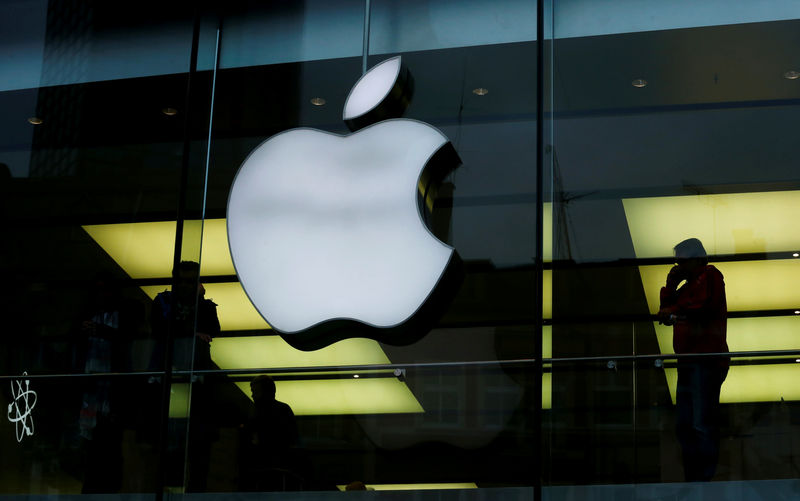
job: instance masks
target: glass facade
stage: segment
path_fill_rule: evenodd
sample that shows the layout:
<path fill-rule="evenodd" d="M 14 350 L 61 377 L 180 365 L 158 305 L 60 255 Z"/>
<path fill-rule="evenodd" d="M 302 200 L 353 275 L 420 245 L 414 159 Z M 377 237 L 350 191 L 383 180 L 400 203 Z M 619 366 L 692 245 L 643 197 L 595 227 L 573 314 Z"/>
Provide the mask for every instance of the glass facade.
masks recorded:
<path fill-rule="evenodd" d="M 219 499 L 326 499 L 346 490 L 376 490 L 370 497 L 398 499 L 602 499 L 789 498 L 800 486 L 799 330 L 800 196 L 794 118 L 800 99 L 800 8 L 791 0 L 593 2 L 589 0 L 414 1 L 368 0 L 111 4 L 66 0 L 15 0 L 0 4 L 0 196 L 3 328 L 0 333 L 0 497 L 105 495 L 109 499 L 156 499 L 212 493 Z M 355 139 L 342 114 L 351 89 L 367 70 L 396 55 L 410 76 L 403 117 L 437 128 L 452 146 L 461 164 L 434 184 L 412 186 L 428 234 L 456 250 L 460 261 L 458 285 L 432 321 L 415 323 L 394 338 L 342 322 L 333 341 L 309 343 L 269 325 L 229 246 L 229 196 L 241 165 L 285 130 L 310 128 Z M 320 167 L 310 175 L 298 166 L 296 178 L 279 186 L 281 206 L 309 212 L 316 231 L 338 234 L 381 215 L 392 199 L 370 175 L 357 177 L 344 189 L 349 217 L 333 217 L 321 209 L 341 183 Z M 256 282 L 282 282 L 281 295 L 317 267 L 337 268 L 335 249 L 311 239 L 281 259 L 289 273 L 271 273 Z M 318 142 L 302 146 L 323 165 L 351 165 Z M 363 277 L 400 264 L 399 257 L 363 256 Z M 283 235 L 248 232 L 264 249 L 285 248 Z M 341 293 L 364 280 L 340 274 Z M 388 248 L 409 254 L 410 242 L 392 240 Z M 371 310 L 395 307 L 390 295 Z M 307 266 L 295 270 L 289 262 L 302 255 Z M 397 159 L 411 149 L 391 143 Z"/>

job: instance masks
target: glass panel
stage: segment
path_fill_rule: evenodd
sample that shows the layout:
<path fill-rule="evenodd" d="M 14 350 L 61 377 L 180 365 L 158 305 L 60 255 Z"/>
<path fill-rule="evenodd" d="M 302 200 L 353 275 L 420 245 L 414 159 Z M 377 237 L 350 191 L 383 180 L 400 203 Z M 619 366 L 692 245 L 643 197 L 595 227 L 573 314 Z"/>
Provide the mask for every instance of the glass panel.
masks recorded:
<path fill-rule="evenodd" d="M 555 29 L 557 38 L 581 37 L 643 31 L 665 30 L 735 24 L 790 20 L 798 18 L 798 6 L 790 0 L 776 0 L 762 3 L 750 2 L 746 0 L 712 0 L 699 3 L 688 0 L 674 0 L 667 2 L 652 0 L 632 2 L 625 1 L 605 2 L 594 2 L 590 0 L 555 0 Z"/>
<path fill-rule="evenodd" d="M 231 68 L 353 57 L 361 55 L 363 40 L 364 0 L 303 0 L 290 2 L 266 3 L 253 2 L 226 6 L 223 14 L 224 20 L 225 42 L 221 48 L 220 67 Z M 200 69 L 210 69 L 213 65 L 213 58 L 200 62 Z"/>
<path fill-rule="evenodd" d="M 4 77 L 0 85 L 0 91 L 21 90 L 49 86 L 61 86 L 122 79 L 180 74 L 188 71 L 192 36 L 192 15 L 178 5 L 141 2 L 142 9 L 124 8 L 124 15 L 101 2 L 76 2 L 64 0 L 16 0 L 4 3 L 4 15 L 0 23 L 0 42 L 3 46 L 0 67 Z M 161 15 L 155 21 L 148 7 L 155 8 L 158 4 Z M 105 106 L 103 112 L 111 114 L 117 120 L 126 115 L 113 113 Z M 106 101 L 114 104 L 115 112 L 121 103 L 117 101 Z M 47 116 L 54 117 L 51 107 Z M 157 108 L 161 103 L 152 103 Z"/>
<path fill-rule="evenodd" d="M 148 1 L 133 10 L 93 2 L 21 1 L 3 5 L 0 41 L 4 79 L 0 91 L 0 218 L 7 233 L 0 242 L 0 271 L 7 281 L 0 299 L 0 313 L 7 319 L 0 358 L 3 408 L 9 411 L 0 424 L 0 493 L 22 494 L 141 493 L 148 499 L 160 487 L 168 455 L 185 449 L 185 437 L 167 425 L 170 396 L 165 369 L 190 370 L 199 348 L 194 345 L 197 273 L 189 276 L 190 306 L 154 297 L 171 285 L 176 241 L 180 243 L 179 260 L 199 262 L 212 73 L 191 73 L 194 12 L 179 6 L 158 6 Z M 167 346 L 167 324 L 176 343 Z M 182 402 L 176 397 L 170 407 L 179 408 Z M 154 22 L 155 10 L 165 17 Z"/>
<path fill-rule="evenodd" d="M 387 370 L 316 370 L 271 372 L 271 378 L 255 374 L 207 373 L 192 385 L 190 420 L 174 415 L 177 422 L 186 422 L 190 442 L 188 460 L 190 492 L 335 491 L 364 486 L 378 490 L 431 489 L 486 489 L 490 497 L 494 489 L 531 486 L 533 421 L 527 417 L 531 392 L 536 380 L 530 377 L 531 367 L 519 364 L 492 364 L 472 366 L 411 366 Z"/>
<path fill-rule="evenodd" d="M 186 58 L 173 64 L 172 75 L 152 76 L 144 70 L 134 78 L 119 79 L 115 76 L 78 78 L 86 68 L 112 68 L 93 59 L 94 49 L 103 52 L 102 32 L 118 36 L 147 29 L 146 20 L 94 5 L 51 2 L 43 7 L 39 2 L 16 2 L 11 8 L 26 12 L 43 8 L 43 24 L 29 33 L 21 26 L 4 32 L 9 51 L 40 44 L 44 47 L 41 62 L 42 86 L 0 92 L 4 112 L 0 122 L 0 162 L 4 171 L 2 219 L 7 232 L 2 241 L 0 265 L 7 282 L 0 302 L 8 322 L 6 347 L 0 356 L 0 374 L 151 371 L 154 354 L 161 350 L 149 327 L 150 300 L 140 287 L 155 277 L 169 283 L 175 235 L 174 223 L 181 169 L 185 93 L 191 41 L 191 13 L 173 17 L 190 31 L 171 30 L 177 41 L 164 45 L 159 57 L 136 61 L 158 73 L 165 52 L 178 51 Z M 151 240 L 131 229 L 150 221 L 173 220 L 172 229 Z"/>
<path fill-rule="evenodd" d="M 681 498 L 710 493 L 727 496 L 768 495 L 788 496 L 797 479 L 796 448 L 796 381 L 798 365 L 794 357 L 734 357 L 728 365 L 729 356 L 692 356 L 679 359 L 607 360 L 552 363 L 553 391 L 552 408 L 544 411 L 544 441 L 548 454 L 544 466 L 545 483 L 551 486 L 543 489 L 545 499 L 563 499 L 567 496 L 677 496 Z M 713 480 L 711 484 L 694 482 Z"/>
<path fill-rule="evenodd" d="M 637 408 L 653 415 L 649 422 L 643 418 L 637 421 L 640 434 L 649 432 L 654 439 L 649 443 L 639 440 L 640 457 L 660 457 L 660 464 L 651 469 L 647 482 L 681 482 L 685 479 L 724 481 L 747 481 L 767 479 L 792 479 L 798 477 L 797 463 L 792 459 L 796 445 L 792 438 L 796 432 L 796 403 L 798 396 L 795 387 L 798 365 L 793 357 L 733 357 L 728 365 L 728 357 L 671 359 L 659 360 L 652 364 L 641 363 L 637 372 Z M 720 390 L 717 382 L 720 377 L 725 377 Z"/>
<path fill-rule="evenodd" d="M 29 494 L 56 495 L 102 493 L 153 493 L 158 481 L 158 460 L 157 447 L 161 386 L 155 378 L 145 375 L 126 375 L 100 376 L 92 375 L 81 377 L 31 377 L 0 378 L 0 406 L 8 412 L 8 421 L 4 418 L 0 424 L 0 495 Z"/>
<path fill-rule="evenodd" d="M 660 292 L 675 261 L 673 247 L 687 238 L 699 238 L 711 264 L 722 273 L 727 303 L 730 349 L 797 349 L 797 344 L 782 334 L 800 302 L 792 286 L 800 243 L 790 225 L 797 208 L 798 178 L 790 160 L 798 148 L 785 124 L 792 113 L 796 91 L 787 54 L 799 21 L 753 22 L 741 11 L 738 24 L 555 40 L 553 54 L 558 71 L 554 95 L 554 268 L 553 277 L 554 355 L 559 356 L 672 352 L 672 327 L 658 324 L 654 316 L 664 304 Z M 668 60 L 649 56 L 644 47 L 659 47 L 673 55 Z M 591 72 L 595 85 L 585 86 L 575 68 Z M 754 328 L 775 334 L 751 336 Z M 636 337 L 630 331 L 629 321 L 636 321 Z M 754 150 L 744 145 L 755 142 L 762 146 Z M 742 56 L 732 60 L 731 50 Z"/>
<path fill-rule="evenodd" d="M 796 69 L 789 53 L 796 44 L 800 9 L 787 3 L 773 2 L 765 10 L 743 2 L 691 4 L 679 1 L 662 4 L 615 2 L 597 3 L 565 0 L 553 2 L 553 80 L 552 148 L 546 147 L 552 166 L 552 413 L 544 449 L 550 464 L 543 496 L 548 499 L 597 496 L 649 498 L 788 496 L 798 475 L 792 459 L 794 361 L 800 348 L 794 329 L 800 305 L 792 278 L 798 272 L 800 245 L 793 223 L 800 184 L 791 160 L 799 151 L 787 125 L 797 103 Z M 615 358 L 627 375 L 604 373 L 603 364 Z M 740 352 L 726 371 L 727 352 Z M 721 371 L 726 381 L 718 388 Z M 712 480 L 706 485 L 687 483 Z"/>
<path fill-rule="evenodd" d="M 634 481 L 643 464 L 654 458 L 637 458 L 639 434 L 636 426 L 638 408 L 634 406 L 634 376 L 632 363 L 609 359 L 595 362 L 554 363 L 550 369 L 552 380 L 552 397 L 551 408 L 543 411 L 543 443 L 547 452 L 543 464 L 543 483 L 551 485 L 628 483 Z"/>
<path fill-rule="evenodd" d="M 473 0 L 454 2 L 439 0 L 421 0 L 407 1 L 400 4 L 385 0 L 371 0 L 370 54 L 382 54 L 532 41 L 536 40 L 536 2 L 528 0 L 506 0 L 489 4 Z"/>

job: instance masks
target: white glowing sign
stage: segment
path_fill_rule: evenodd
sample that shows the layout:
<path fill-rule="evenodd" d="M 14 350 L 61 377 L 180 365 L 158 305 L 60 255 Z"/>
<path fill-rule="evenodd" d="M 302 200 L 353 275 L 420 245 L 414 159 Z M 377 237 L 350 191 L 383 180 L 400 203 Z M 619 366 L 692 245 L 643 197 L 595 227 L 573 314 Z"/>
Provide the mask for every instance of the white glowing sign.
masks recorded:
<path fill-rule="evenodd" d="M 37 401 L 37 395 L 34 391 L 30 390 L 30 380 L 23 380 L 11 381 L 11 390 L 12 400 L 8 407 L 8 420 L 15 425 L 17 442 L 21 442 L 25 436 L 32 436 L 34 433 L 34 426 L 32 413 Z M 23 376 L 27 376 L 27 372 L 23 372 Z"/>
<path fill-rule="evenodd" d="M 454 249 L 435 238 L 424 224 L 418 202 L 418 184 L 423 171 L 432 164 L 432 157 L 449 142 L 437 128 L 411 119 L 390 119 L 370 124 L 370 113 L 376 113 L 381 103 L 393 99 L 402 72 L 399 56 L 377 65 L 354 86 L 345 106 L 344 119 L 355 132 L 344 136 L 313 129 L 296 128 L 270 137 L 252 152 L 239 169 L 230 192 L 227 219 L 229 245 L 236 272 L 247 295 L 266 321 L 281 334 L 297 333 L 333 320 L 352 320 L 377 328 L 395 327 L 406 321 L 426 302 L 454 257 Z"/>

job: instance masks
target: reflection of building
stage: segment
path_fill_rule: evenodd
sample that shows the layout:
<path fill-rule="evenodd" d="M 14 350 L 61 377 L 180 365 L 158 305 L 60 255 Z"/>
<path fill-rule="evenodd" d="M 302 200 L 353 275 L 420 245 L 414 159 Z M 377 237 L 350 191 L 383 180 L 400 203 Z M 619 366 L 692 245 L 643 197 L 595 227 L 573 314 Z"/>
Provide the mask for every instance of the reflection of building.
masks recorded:
<path fill-rule="evenodd" d="M 78 160 L 74 157 L 78 152 L 70 147 L 80 136 L 80 121 L 75 120 L 84 105 L 85 86 L 77 85 L 60 85 L 65 82 L 87 82 L 92 40 L 91 33 L 93 21 L 92 9 L 88 4 L 80 2 L 55 2 L 47 9 L 47 23 L 39 84 L 35 117 L 46 112 L 48 121 L 52 120 L 56 123 L 71 123 L 70 127 L 35 128 L 30 166 L 30 177 L 62 177 L 74 175 Z"/>
<path fill-rule="evenodd" d="M 216 468 L 209 473 L 209 489 L 236 491 L 238 424 L 248 407 L 247 380 L 263 370 L 274 374 L 280 398 L 294 406 L 305 447 L 307 487 L 330 492 L 357 479 L 370 484 L 472 483 L 494 497 L 530 499 L 539 486 L 607 485 L 572 494 L 627 490 L 632 484 L 663 498 L 682 477 L 673 429 L 674 370 L 670 331 L 653 322 L 656 294 L 672 261 L 671 246 L 689 235 L 702 239 L 726 280 L 730 313 L 728 342 L 732 350 L 752 353 L 736 358 L 722 392 L 724 447 L 715 487 L 738 495 L 750 488 L 781 496 L 798 473 L 796 362 L 797 338 L 798 200 L 796 110 L 800 93 L 796 55 L 799 11 L 792 2 L 705 2 L 703 7 L 676 2 L 546 1 L 545 75 L 536 75 L 536 2 L 371 1 L 368 52 L 364 59 L 364 1 L 285 2 L 201 9 L 195 61 L 192 57 L 193 14 L 179 6 L 146 3 L 121 14 L 99 3 L 21 0 L 0 8 L 0 68 L 0 163 L 8 164 L 13 177 L 3 188 L 2 295 L 0 409 L 9 402 L 8 380 L 28 371 L 39 395 L 36 438 L 16 444 L 8 419 L 0 420 L 0 493 L 80 493 L 84 467 L 74 433 L 84 392 L 79 318 L 93 277 L 103 270 L 121 281 L 124 299 L 144 305 L 169 285 L 176 239 L 181 243 L 181 259 L 200 260 L 206 296 L 216 301 L 224 334 L 212 344 L 212 354 L 223 375 L 201 378 L 225 409 L 202 421 Z M 313 353 L 293 350 L 270 330 L 243 294 L 228 254 L 225 220 L 228 192 L 237 168 L 252 149 L 278 131 L 307 126 L 344 134 L 342 103 L 365 63 L 368 67 L 398 52 L 414 74 L 415 94 L 406 116 L 434 124 L 449 137 L 464 163 L 433 202 L 436 233 L 456 247 L 466 263 L 466 282 L 439 325 L 420 341 L 403 347 L 355 339 Z M 130 341 L 132 373 L 93 377 L 123 381 L 136 410 L 120 416 L 126 492 L 151 492 L 164 470 L 177 490 L 182 473 L 157 462 L 160 443 L 176 458 L 186 449 L 182 426 L 189 426 L 190 374 L 176 373 L 168 408 L 161 405 L 162 368 L 147 367 L 159 341 L 143 325 Z M 545 119 L 543 235 L 535 235 L 537 109 Z M 158 443 L 158 417 L 172 415 L 167 441 Z M 542 375 L 533 357 L 540 333 L 546 362 Z M 545 102 L 536 103 L 536 87 L 545 82 Z M 535 318 L 540 285 L 544 319 Z M 539 239 L 545 268 L 538 279 Z M 217 16 L 223 16 L 217 55 Z"/>

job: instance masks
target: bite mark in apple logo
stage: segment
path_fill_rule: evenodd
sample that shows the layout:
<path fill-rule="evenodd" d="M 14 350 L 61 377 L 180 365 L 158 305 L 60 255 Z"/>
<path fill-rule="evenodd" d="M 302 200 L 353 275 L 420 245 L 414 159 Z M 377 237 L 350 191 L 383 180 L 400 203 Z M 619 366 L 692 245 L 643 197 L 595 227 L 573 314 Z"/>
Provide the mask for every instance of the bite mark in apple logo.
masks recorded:
<path fill-rule="evenodd" d="M 233 263 L 245 293 L 264 319 L 293 347 L 305 350 L 318 349 L 345 338 L 364 337 L 395 345 L 412 343 L 426 335 L 457 292 L 462 280 L 461 262 L 455 249 L 437 239 L 426 223 L 427 197 L 461 161 L 446 136 L 436 128 L 420 121 L 399 118 L 409 103 L 414 82 L 398 56 L 379 63 L 359 79 L 345 102 L 343 118 L 352 134 L 340 135 L 309 128 L 293 129 L 274 135 L 254 149 L 239 168 L 230 191 L 227 210 L 228 240 Z"/>

